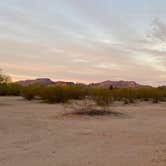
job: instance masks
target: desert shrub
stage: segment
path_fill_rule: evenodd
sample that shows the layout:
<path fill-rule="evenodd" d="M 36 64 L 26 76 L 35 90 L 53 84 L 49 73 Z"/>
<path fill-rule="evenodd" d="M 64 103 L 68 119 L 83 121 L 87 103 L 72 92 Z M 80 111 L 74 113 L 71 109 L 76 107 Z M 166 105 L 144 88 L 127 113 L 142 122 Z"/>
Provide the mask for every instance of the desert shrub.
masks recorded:
<path fill-rule="evenodd" d="M 155 105 L 155 103 L 159 103 L 159 100 L 157 99 L 153 99 L 152 101 Z"/>
<path fill-rule="evenodd" d="M 6 84 L 11 82 L 11 78 L 7 75 L 3 74 L 2 70 L 0 68 L 0 84 Z"/>
<path fill-rule="evenodd" d="M 166 92 L 166 86 L 159 86 L 158 89 L 165 90 Z"/>
<path fill-rule="evenodd" d="M 7 85 L 7 95 L 14 96 L 19 96 L 21 93 L 21 89 L 23 88 L 19 85 L 12 83 L 8 84 Z"/>
<path fill-rule="evenodd" d="M 7 75 L 3 74 L 2 70 L 0 70 L 0 95 L 3 96 L 16 96 L 20 95 L 21 88 L 22 87 L 16 84 L 11 82 L 11 78 Z"/>
<path fill-rule="evenodd" d="M 21 86 L 20 86 L 16 84 L 12 83 L 6 84 L 8 83 L 2 83 L 4 84 L 0 84 L 0 95 L 3 96 L 19 96 L 21 91 Z"/>
<path fill-rule="evenodd" d="M 160 101 L 163 100 L 163 102 L 166 98 L 166 91 L 163 90 L 158 88 L 120 88 L 118 89 L 114 89 L 110 92 L 112 92 L 112 96 L 114 100 L 120 100 L 124 101 L 124 99 L 127 99 L 129 103 L 133 103 L 134 101 L 135 100 L 140 99 L 138 100 L 148 101 L 153 99 L 157 99 L 156 98 Z"/>
<path fill-rule="evenodd" d="M 65 86 L 63 87 L 65 92 L 67 95 L 69 99 L 73 99 L 78 100 L 85 99 L 85 98 L 88 94 L 88 88 L 84 86 L 78 85 L 74 85 L 76 86 Z"/>
<path fill-rule="evenodd" d="M 129 101 L 129 103 L 135 103 L 135 100 L 132 98 L 130 98 Z"/>
<path fill-rule="evenodd" d="M 129 104 L 129 100 L 128 99 L 124 99 L 123 101 L 125 105 Z"/>
<path fill-rule="evenodd" d="M 93 100 L 87 98 L 83 100 L 74 100 L 76 101 L 71 100 L 70 102 L 66 103 L 65 108 L 66 109 L 71 109 L 71 110 L 75 112 L 73 113 L 84 113 L 93 111 L 95 109 L 96 105 Z"/>
<path fill-rule="evenodd" d="M 151 87 L 145 88 L 123 88 L 109 89 L 98 87 L 92 87 L 76 85 L 72 86 L 67 85 L 61 86 L 53 86 L 55 85 L 45 87 L 43 86 L 35 85 L 31 85 L 23 88 L 22 92 L 22 96 L 23 96 L 29 100 L 30 100 L 38 96 L 43 100 L 50 103 L 62 103 L 66 102 L 70 100 L 83 100 L 87 98 L 94 101 L 97 105 L 106 109 L 108 108 L 112 101 L 122 101 L 127 104 L 129 103 L 133 103 L 137 100 L 147 101 L 151 100 L 166 101 L 166 90 L 159 88 L 149 88 Z M 2 89 L 1 92 L 3 92 Z"/>
<path fill-rule="evenodd" d="M 2 70 L 0 70 L 0 94 L 1 96 L 5 96 L 11 94 L 12 94 L 12 92 L 13 88 L 12 88 L 10 84 L 9 86 L 10 81 L 10 77 L 2 73 Z"/>
<path fill-rule="evenodd" d="M 64 115 L 72 115 L 89 116 L 106 116 L 104 115 L 108 116 L 109 115 L 118 116 L 122 115 L 121 113 L 117 112 L 110 111 L 107 107 L 107 109 L 103 109 L 103 105 L 99 107 L 98 106 L 96 103 L 96 102 L 89 98 L 85 98 L 87 99 L 76 101 L 71 101 L 65 105 L 65 110 L 68 109 L 69 111 L 69 109 L 72 111 L 64 113 Z"/>
<path fill-rule="evenodd" d="M 87 87 L 89 88 L 84 88 L 81 90 L 82 92 L 81 98 L 79 98 L 83 100 L 75 101 L 71 101 L 70 104 L 67 104 L 69 108 L 73 110 L 73 114 L 84 115 L 94 116 L 97 115 L 105 115 L 110 113 L 109 108 L 112 101 L 111 91 L 108 89 L 97 87 Z M 71 98 L 74 99 L 76 98 Z"/>
<path fill-rule="evenodd" d="M 129 98 L 125 98 L 124 97 L 123 102 L 125 105 L 130 104 L 136 103 L 135 102 L 135 100 L 131 98 L 127 99 Z"/>
<path fill-rule="evenodd" d="M 42 89 L 41 90 L 40 95 L 41 99 L 50 103 L 63 103 L 68 101 L 69 100 L 78 100 L 85 99 L 85 98 L 88 93 L 88 89 L 86 87 L 75 85 L 77 86 L 71 86 L 65 85 L 63 86 L 49 86 Z"/>
<path fill-rule="evenodd" d="M 63 86 L 49 86 L 44 88 L 43 88 L 40 93 L 40 97 L 43 98 L 41 99 L 49 103 L 59 103 L 67 101 L 68 97 L 68 95 L 69 94 L 65 93 L 65 90 Z"/>
<path fill-rule="evenodd" d="M 3 84 L 5 83 L 1 84 L 0 85 L 0 95 L 2 96 L 6 96 L 8 92 L 7 84 Z"/>
<path fill-rule="evenodd" d="M 143 99 L 141 100 L 143 101 L 149 101 L 149 98 L 145 98 Z"/>
<path fill-rule="evenodd" d="M 34 84 L 35 85 L 30 85 L 22 88 L 21 94 L 25 99 L 30 100 L 34 99 L 35 97 L 40 96 L 41 90 L 43 88 L 45 88 L 40 85 Z"/>
<path fill-rule="evenodd" d="M 151 99 L 155 99 L 158 98 L 156 99 L 161 100 L 166 97 L 166 92 L 163 91 L 163 90 L 156 88 L 142 88 L 138 90 L 138 98 L 139 98 L 146 100 Z"/>
<path fill-rule="evenodd" d="M 101 107 L 105 110 L 109 109 L 109 107 L 112 102 L 112 95 L 110 90 L 108 89 L 97 87 L 96 88 L 92 88 L 91 91 L 90 96 L 91 94 L 91 97 L 96 104 L 97 104 L 97 106 Z"/>

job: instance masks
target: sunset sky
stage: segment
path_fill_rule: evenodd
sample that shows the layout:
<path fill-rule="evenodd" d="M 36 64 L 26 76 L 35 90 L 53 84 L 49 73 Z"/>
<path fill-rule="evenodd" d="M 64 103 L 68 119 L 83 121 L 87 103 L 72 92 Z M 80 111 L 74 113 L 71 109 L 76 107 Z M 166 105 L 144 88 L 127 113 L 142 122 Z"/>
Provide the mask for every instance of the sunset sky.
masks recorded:
<path fill-rule="evenodd" d="M 13 80 L 29 79 L 45 77 L 55 80 L 64 80 L 80 82 L 95 82 L 107 80 L 133 80 L 143 84 L 158 85 L 166 84 L 166 0 L 0 0 L 0 67 L 6 73 L 12 76 Z"/>

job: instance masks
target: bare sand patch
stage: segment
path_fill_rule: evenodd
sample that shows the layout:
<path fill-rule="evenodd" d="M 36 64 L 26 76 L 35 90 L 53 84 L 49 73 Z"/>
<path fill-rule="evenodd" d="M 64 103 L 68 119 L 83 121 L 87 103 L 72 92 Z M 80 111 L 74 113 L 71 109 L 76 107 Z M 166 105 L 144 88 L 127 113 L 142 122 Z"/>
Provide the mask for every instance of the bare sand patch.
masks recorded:
<path fill-rule="evenodd" d="M 65 112 L 63 105 L 57 104 L 46 104 L 35 101 L 30 102 L 18 97 L 0 97 L 0 166 L 72 166 L 87 166 L 85 165 L 95 166 L 166 166 L 166 119 L 166 103 L 153 104 L 149 102 L 130 104 L 132 105 L 125 105 L 118 103 L 113 104 L 111 108 L 113 112 L 119 112 L 127 116 L 121 116 L 116 118 L 110 115 L 99 116 L 95 117 L 82 117 L 80 114 L 75 117 L 64 117 L 63 115 Z"/>

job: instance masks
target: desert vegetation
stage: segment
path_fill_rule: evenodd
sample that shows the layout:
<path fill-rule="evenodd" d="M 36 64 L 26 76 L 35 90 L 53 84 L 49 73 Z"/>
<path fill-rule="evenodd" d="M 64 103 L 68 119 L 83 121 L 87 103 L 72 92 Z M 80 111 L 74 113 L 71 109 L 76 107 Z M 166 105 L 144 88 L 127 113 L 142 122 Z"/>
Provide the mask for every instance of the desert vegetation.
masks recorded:
<path fill-rule="evenodd" d="M 146 88 L 116 88 L 111 90 L 109 89 L 98 87 L 92 87 L 76 85 L 71 86 L 67 85 L 59 86 L 46 86 L 46 87 L 38 85 L 29 85 L 31 86 L 24 87 L 21 94 L 27 99 L 30 98 L 27 96 L 31 95 L 30 99 L 35 99 L 35 97 L 38 97 L 47 102 L 52 103 L 62 103 L 66 102 L 70 100 L 82 100 L 86 98 L 88 98 L 94 101 L 99 105 L 103 106 L 105 105 L 109 105 L 114 101 L 123 101 L 128 100 L 130 104 L 131 103 L 137 100 L 147 101 L 152 100 L 165 101 L 166 97 L 166 89 L 158 88 L 154 88 L 150 87 Z"/>
<path fill-rule="evenodd" d="M 50 85 L 52 86 L 29 85 L 31 86 L 24 87 L 21 92 L 22 96 L 29 100 L 35 99 L 39 99 L 43 101 L 43 102 L 52 103 L 67 103 L 68 107 L 75 111 L 76 114 L 85 115 L 101 115 L 105 114 L 106 115 L 111 112 L 110 107 L 112 103 L 116 101 L 120 101 L 126 104 L 134 103 L 138 101 L 149 101 L 152 103 L 157 103 L 161 101 L 166 101 L 166 89 L 160 88 L 154 88 L 150 87 L 144 88 L 120 88 L 110 89 L 98 87 L 92 87 L 76 85 L 70 86 L 71 85 L 56 86 Z"/>
<path fill-rule="evenodd" d="M 96 111 L 96 109 L 105 111 L 109 110 L 109 108 L 112 102 L 117 101 L 121 101 L 125 104 L 133 103 L 137 101 L 150 101 L 154 103 L 157 103 L 161 101 L 166 101 L 166 88 L 164 87 L 152 88 L 154 87 L 134 88 L 109 88 L 95 87 L 80 85 L 55 85 L 45 86 L 37 84 L 33 84 L 28 86 L 24 86 L 24 87 L 17 84 L 12 83 L 10 77 L 5 75 L 1 72 L 0 75 L 0 95 L 3 96 L 23 96 L 25 99 L 30 100 L 39 99 L 43 101 L 43 102 L 52 103 L 66 103 L 73 100 L 76 101 L 81 101 L 81 103 L 77 103 L 77 109 L 74 105 L 73 108 L 76 110 L 88 112 L 90 110 Z M 79 110 L 78 108 L 79 105 Z"/>
<path fill-rule="evenodd" d="M 11 82 L 11 78 L 8 76 L 4 74 L 3 73 L 0 69 L 0 96 L 19 96 L 21 93 L 20 94 L 21 90 L 21 86 L 20 86 L 17 84 Z"/>
<path fill-rule="evenodd" d="M 20 96 L 21 92 L 21 86 L 18 85 L 13 83 L 7 83 L 9 84 L 4 83 L 2 84 L 0 84 L 0 96 Z"/>

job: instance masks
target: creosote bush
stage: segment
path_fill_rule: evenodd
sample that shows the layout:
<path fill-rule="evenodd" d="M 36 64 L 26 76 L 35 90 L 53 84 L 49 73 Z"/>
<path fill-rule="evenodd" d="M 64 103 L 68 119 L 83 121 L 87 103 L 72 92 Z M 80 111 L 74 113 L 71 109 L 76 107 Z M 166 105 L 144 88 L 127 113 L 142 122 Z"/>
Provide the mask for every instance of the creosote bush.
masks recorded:
<path fill-rule="evenodd" d="M 68 97 L 67 98 L 68 94 L 66 92 L 65 94 L 65 89 L 63 87 L 59 86 L 50 86 L 46 87 L 41 90 L 40 97 L 45 101 L 49 103 L 62 103 L 66 102 Z"/>
<path fill-rule="evenodd" d="M 166 99 L 166 89 L 156 88 L 118 88 L 111 90 L 105 88 L 97 87 L 90 87 L 77 85 L 73 86 L 63 85 L 65 86 L 53 86 L 55 85 L 50 86 L 30 85 L 31 86 L 24 87 L 22 90 L 22 96 L 29 100 L 31 100 L 37 97 L 41 98 L 44 101 L 50 103 L 62 103 L 66 102 L 70 100 L 82 100 L 88 97 L 90 99 L 94 101 L 98 106 L 107 107 L 114 101 L 124 101 L 125 104 L 133 103 L 138 100 L 147 101 L 151 100 L 151 101 L 155 100 L 160 101 L 165 101 Z"/>
<path fill-rule="evenodd" d="M 126 88 L 120 89 L 121 88 L 112 90 L 112 95 L 114 100 L 118 100 L 123 101 L 125 98 L 125 100 L 128 99 L 129 103 L 132 103 L 134 100 L 140 100 L 147 101 L 155 99 L 158 99 L 160 101 L 166 99 L 166 90 L 165 90 L 158 88 Z M 131 100 L 132 102 L 130 102 Z"/>
<path fill-rule="evenodd" d="M 2 70 L 0 68 L 0 85 L 3 84 L 7 84 L 11 82 L 11 78 L 7 75 L 3 74 Z"/>
<path fill-rule="evenodd" d="M 125 103 L 123 104 L 128 104 L 133 103 L 138 100 L 143 101 L 152 101 L 152 103 L 157 103 L 161 101 L 166 101 L 166 86 L 162 86 L 157 88 L 148 87 L 138 88 L 114 88 L 112 87 L 108 89 L 107 88 L 95 87 L 79 85 L 72 85 L 54 86 L 56 85 L 48 86 L 42 86 L 38 84 L 28 85 L 30 86 L 23 87 L 19 85 L 12 83 L 10 77 L 2 73 L 1 69 L 0 71 L 0 96 L 22 96 L 26 99 L 28 100 L 32 100 L 37 98 L 40 99 L 45 102 L 52 103 L 64 103 L 69 101 L 70 100 L 84 100 L 86 101 L 87 99 L 94 102 L 96 106 L 101 107 L 105 110 L 108 110 L 110 105 L 114 101 L 121 101 Z M 87 105 L 89 104 L 84 104 Z"/>
<path fill-rule="evenodd" d="M 44 87 L 40 86 L 42 85 L 32 84 L 34 85 L 30 85 L 26 87 L 23 87 L 21 93 L 21 94 L 25 99 L 30 100 L 34 99 L 36 97 L 40 96 L 40 94 L 42 90 Z"/>
<path fill-rule="evenodd" d="M 49 103 L 62 103 L 66 102 L 70 100 L 81 100 L 86 98 L 84 97 L 86 97 L 88 93 L 88 89 L 86 87 L 77 85 L 75 86 L 69 86 L 65 85 L 63 86 L 52 86 L 44 87 L 40 90 L 39 97 L 41 97 L 41 99 Z"/>
<path fill-rule="evenodd" d="M 110 90 L 105 88 L 95 87 L 97 88 L 93 88 L 92 87 L 91 92 L 90 94 L 92 99 L 96 104 L 97 106 L 102 107 L 105 111 L 109 109 L 109 107 L 112 102 L 112 94 Z"/>
<path fill-rule="evenodd" d="M 16 84 L 11 82 L 11 78 L 8 76 L 2 73 L 2 71 L 0 68 L 0 96 L 19 96 L 21 91 L 21 86 L 20 86 Z"/>
<path fill-rule="evenodd" d="M 36 99 L 36 98 L 40 99 L 45 102 L 52 103 L 64 103 L 69 101 L 70 100 L 83 100 L 87 99 L 93 101 L 98 107 L 102 107 L 103 109 L 107 110 L 113 101 L 121 101 L 125 103 L 126 104 L 134 103 L 136 101 L 151 101 L 155 103 L 162 101 L 166 101 L 166 90 L 165 86 L 157 88 L 148 87 L 140 88 L 113 88 L 109 89 L 98 87 L 94 87 L 78 85 L 74 85 L 70 86 L 71 85 L 55 86 L 56 85 L 48 86 L 43 86 L 35 84 L 24 87 L 21 86 L 13 83 L 10 83 L 10 79 L 9 77 L 4 75 L 0 72 L 0 95 L 3 96 L 17 96 L 21 95 L 22 96 L 28 100 Z"/>
<path fill-rule="evenodd" d="M 7 83 L 9 84 L 5 83 L 2 83 L 4 84 L 0 84 L 0 96 L 19 96 L 21 91 L 21 86 L 18 85 L 13 83 Z"/>

